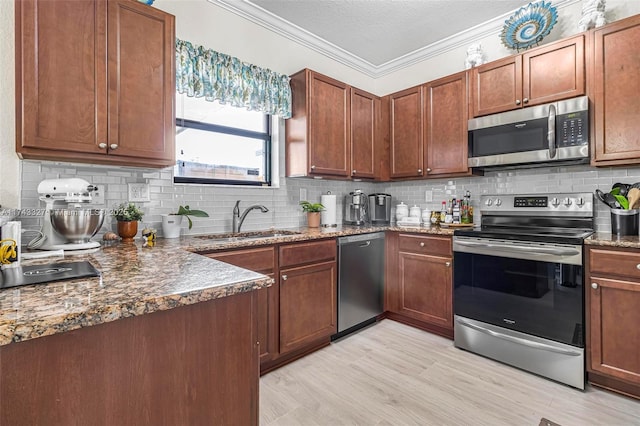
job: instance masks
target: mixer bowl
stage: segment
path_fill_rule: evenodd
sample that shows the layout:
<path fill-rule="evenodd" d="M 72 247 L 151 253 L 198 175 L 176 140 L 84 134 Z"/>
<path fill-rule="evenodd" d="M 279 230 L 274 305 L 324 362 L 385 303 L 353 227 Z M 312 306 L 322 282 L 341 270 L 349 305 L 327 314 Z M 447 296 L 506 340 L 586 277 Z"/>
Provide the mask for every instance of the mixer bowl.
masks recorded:
<path fill-rule="evenodd" d="M 86 243 L 98 232 L 102 225 L 105 217 L 105 209 L 50 209 L 50 218 L 53 229 L 61 236 L 65 238 L 71 243 Z"/>

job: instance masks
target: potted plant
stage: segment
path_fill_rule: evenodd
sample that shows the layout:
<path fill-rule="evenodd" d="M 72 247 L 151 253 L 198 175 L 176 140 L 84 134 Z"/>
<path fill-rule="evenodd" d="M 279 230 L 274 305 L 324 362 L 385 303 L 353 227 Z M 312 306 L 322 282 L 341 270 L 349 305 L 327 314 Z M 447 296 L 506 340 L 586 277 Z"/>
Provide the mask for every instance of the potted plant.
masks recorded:
<path fill-rule="evenodd" d="M 307 223 L 309 228 L 318 228 L 320 225 L 320 211 L 324 210 L 324 206 L 320 203 L 311 203 L 307 201 L 302 201 L 299 203 L 303 210 L 303 212 L 307 212 Z"/>
<path fill-rule="evenodd" d="M 162 222 L 163 238 L 179 238 L 183 216 L 187 217 L 188 223 L 188 230 L 192 229 L 193 224 L 190 216 L 197 217 L 210 217 L 207 213 L 201 210 L 193 210 L 188 205 L 184 206 L 179 206 L 177 213 L 166 214 L 162 215 Z"/>
<path fill-rule="evenodd" d="M 144 214 L 141 209 L 132 203 L 121 203 L 116 209 L 113 214 L 113 216 L 117 221 L 117 231 L 123 242 L 131 242 L 137 233 L 138 229 L 138 223 L 142 218 Z"/>

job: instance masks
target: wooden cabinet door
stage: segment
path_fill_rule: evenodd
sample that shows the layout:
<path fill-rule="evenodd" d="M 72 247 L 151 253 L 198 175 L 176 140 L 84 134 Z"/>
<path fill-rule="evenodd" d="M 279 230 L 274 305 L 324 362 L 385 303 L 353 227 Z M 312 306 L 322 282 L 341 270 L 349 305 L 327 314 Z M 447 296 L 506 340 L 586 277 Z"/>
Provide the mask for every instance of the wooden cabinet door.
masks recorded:
<path fill-rule="evenodd" d="M 88 1 L 66 0 L 53 1 L 37 0 L 15 1 L 16 13 L 16 50 L 17 54 L 16 73 L 17 152 L 24 155 L 30 149 L 96 153 L 102 154 L 107 151 L 98 147 L 98 142 L 107 142 L 106 16 L 107 0 Z"/>
<path fill-rule="evenodd" d="M 579 36 L 567 39 L 542 47 L 534 49 L 522 55 L 523 89 L 522 105 L 526 107 L 555 101 L 583 95 L 585 94 L 585 69 L 584 34 Z"/>
<path fill-rule="evenodd" d="M 640 16 L 636 15 L 595 30 L 593 47 L 594 75 L 590 80 L 590 97 L 593 107 L 593 134 L 595 141 L 595 153 L 593 161 L 594 165 L 609 165 L 634 164 L 640 162 L 640 126 L 637 121 L 640 114 L 640 78 L 638 78 L 640 67 L 640 57 L 638 44 L 640 39 Z"/>
<path fill-rule="evenodd" d="M 109 135 L 108 148 L 110 154 L 159 160 L 166 160 L 167 165 L 173 164 L 175 157 L 175 115 L 174 111 L 175 87 L 175 40 L 174 17 L 159 10 L 140 3 L 127 0 L 110 0 L 108 4 L 108 53 L 109 109 Z"/>
<path fill-rule="evenodd" d="M 369 93 L 355 88 L 351 88 L 351 133 L 350 137 L 351 145 L 351 176 L 355 178 L 375 178 L 375 159 L 377 131 L 377 110 L 380 104 L 379 98 Z"/>
<path fill-rule="evenodd" d="M 522 56 L 513 56 L 481 65 L 471 70 L 471 110 L 474 117 L 486 115 L 521 108 L 522 102 Z"/>
<path fill-rule="evenodd" d="M 205 254 L 207 257 L 267 275 L 275 279 L 275 283 L 270 287 L 260 289 L 256 291 L 258 322 L 257 330 L 261 363 L 275 359 L 278 355 L 278 323 L 279 283 L 274 274 L 276 266 L 275 253 L 275 246 L 217 252 Z"/>
<path fill-rule="evenodd" d="M 308 154 L 309 174 L 339 176 L 347 177 L 351 175 L 350 162 L 350 128 L 349 111 L 350 105 L 349 88 L 346 84 L 309 70 L 308 82 L 309 92 L 307 101 L 309 110 L 308 119 L 308 127 L 309 141 Z"/>
<path fill-rule="evenodd" d="M 453 328 L 452 299 L 452 277 L 451 258 L 400 251 L 399 256 L 399 313 L 415 319 L 445 328 Z"/>
<path fill-rule="evenodd" d="M 428 177 L 446 174 L 469 173 L 468 162 L 468 105 L 467 72 L 462 72 L 428 83 L 425 87 L 424 97 L 426 117 L 424 138 L 426 155 L 425 159 L 426 173 Z"/>
<path fill-rule="evenodd" d="M 638 385 L 640 385 L 640 328 L 636 325 L 640 324 L 640 283 L 633 281 L 626 281 L 614 279 L 608 279 L 592 276 L 586 289 L 587 295 L 587 307 L 589 319 L 589 354 L 588 371 L 597 372 Z"/>
<path fill-rule="evenodd" d="M 297 349 L 337 333 L 337 282 L 336 262 L 332 261 L 293 268 L 281 269 L 280 274 L 280 354 Z"/>
<path fill-rule="evenodd" d="M 423 176 L 423 127 L 422 94 L 421 87 L 419 86 L 390 95 L 390 178 L 415 177 Z"/>

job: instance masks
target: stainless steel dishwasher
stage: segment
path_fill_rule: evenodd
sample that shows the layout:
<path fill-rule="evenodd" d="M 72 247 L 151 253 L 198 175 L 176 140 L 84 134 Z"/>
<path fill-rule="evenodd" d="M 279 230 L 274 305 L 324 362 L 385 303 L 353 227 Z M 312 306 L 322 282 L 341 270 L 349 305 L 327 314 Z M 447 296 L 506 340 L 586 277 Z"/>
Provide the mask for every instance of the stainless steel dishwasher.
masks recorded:
<path fill-rule="evenodd" d="M 338 268 L 338 333 L 333 336 L 333 340 L 337 339 L 369 324 L 375 322 L 377 316 L 383 312 L 384 268 L 384 232 L 373 233 L 337 238 L 339 263 Z"/>

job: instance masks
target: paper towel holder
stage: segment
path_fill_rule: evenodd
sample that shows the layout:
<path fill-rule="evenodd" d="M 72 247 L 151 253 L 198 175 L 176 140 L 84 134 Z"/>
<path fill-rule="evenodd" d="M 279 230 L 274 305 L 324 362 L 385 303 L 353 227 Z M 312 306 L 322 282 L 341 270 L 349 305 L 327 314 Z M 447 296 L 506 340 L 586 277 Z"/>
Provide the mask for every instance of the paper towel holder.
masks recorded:
<path fill-rule="evenodd" d="M 336 195 L 332 195 L 331 191 L 327 191 L 326 194 L 321 195 L 321 204 L 323 204 L 324 208 L 321 212 L 321 227 L 326 228 L 337 227 L 336 206 Z"/>

